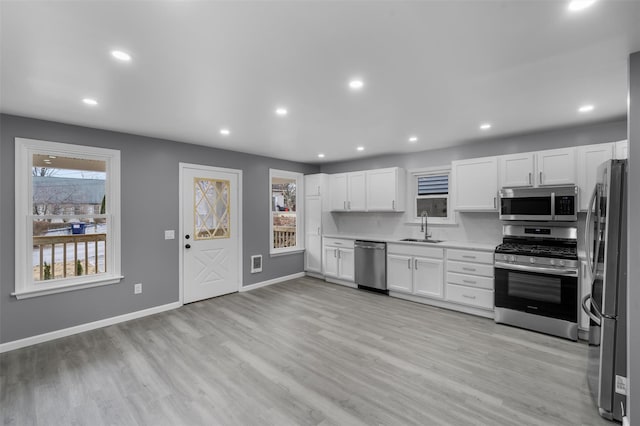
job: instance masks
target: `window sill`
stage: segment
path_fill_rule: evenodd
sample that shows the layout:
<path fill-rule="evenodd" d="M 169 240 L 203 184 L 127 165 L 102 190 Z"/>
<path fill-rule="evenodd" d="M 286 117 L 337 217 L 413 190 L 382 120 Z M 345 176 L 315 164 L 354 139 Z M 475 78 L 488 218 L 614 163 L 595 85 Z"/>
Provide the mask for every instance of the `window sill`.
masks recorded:
<path fill-rule="evenodd" d="M 275 257 L 300 253 L 302 253 L 306 250 L 303 248 L 294 248 L 296 249 L 286 250 L 282 251 L 270 252 L 270 257 Z"/>
<path fill-rule="evenodd" d="M 100 286 L 118 283 L 125 277 L 122 276 L 109 275 L 107 276 L 100 276 L 100 277 L 85 281 L 79 284 L 75 283 L 58 285 L 54 287 L 50 287 L 39 289 L 34 289 L 18 291 L 11 294 L 11 295 L 16 297 L 18 300 L 36 297 L 77 290 Z"/>

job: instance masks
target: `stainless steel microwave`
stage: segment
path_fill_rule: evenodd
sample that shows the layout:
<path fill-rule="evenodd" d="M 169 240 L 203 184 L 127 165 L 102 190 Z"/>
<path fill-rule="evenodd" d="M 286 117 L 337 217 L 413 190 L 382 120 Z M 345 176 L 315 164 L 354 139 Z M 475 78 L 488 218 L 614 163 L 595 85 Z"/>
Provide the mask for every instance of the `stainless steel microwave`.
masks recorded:
<path fill-rule="evenodd" d="M 576 221 L 579 207 L 577 186 L 564 186 L 560 187 L 530 188 L 504 188 L 499 191 L 499 220 L 530 221 Z"/>

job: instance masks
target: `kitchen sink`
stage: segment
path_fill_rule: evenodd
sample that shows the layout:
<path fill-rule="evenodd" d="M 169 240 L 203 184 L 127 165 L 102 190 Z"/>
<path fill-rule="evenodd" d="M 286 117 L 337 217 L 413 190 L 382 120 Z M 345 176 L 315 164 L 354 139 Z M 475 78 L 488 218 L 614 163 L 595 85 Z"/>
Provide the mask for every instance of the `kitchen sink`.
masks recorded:
<path fill-rule="evenodd" d="M 410 238 L 406 238 L 399 241 L 406 242 L 412 242 L 431 243 L 438 243 L 443 242 L 443 240 L 429 239 L 420 239 Z"/>

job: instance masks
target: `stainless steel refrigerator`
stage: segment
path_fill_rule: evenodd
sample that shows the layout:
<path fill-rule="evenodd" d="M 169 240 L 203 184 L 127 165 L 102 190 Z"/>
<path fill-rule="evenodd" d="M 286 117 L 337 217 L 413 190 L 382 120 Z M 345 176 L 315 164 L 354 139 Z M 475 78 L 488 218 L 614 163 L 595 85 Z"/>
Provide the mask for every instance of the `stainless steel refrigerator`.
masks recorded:
<path fill-rule="evenodd" d="M 627 165 L 626 160 L 610 160 L 599 166 L 597 183 L 592 195 L 586 219 L 585 242 L 588 263 L 592 273 L 591 294 L 585 296 L 582 301 L 582 307 L 590 318 L 589 341 L 588 384 L 592 395 L 601 415 L 606 418 L 621 421 L 623 411 L 626 412 L 626 392 L 627 386 L 626 347 L 627 243 Z"/>

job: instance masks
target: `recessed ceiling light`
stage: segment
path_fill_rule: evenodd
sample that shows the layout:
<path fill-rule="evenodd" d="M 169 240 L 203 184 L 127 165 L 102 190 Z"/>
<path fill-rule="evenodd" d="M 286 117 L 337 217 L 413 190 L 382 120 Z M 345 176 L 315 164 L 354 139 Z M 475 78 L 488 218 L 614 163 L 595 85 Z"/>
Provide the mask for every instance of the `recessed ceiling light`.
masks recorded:
<path fill-rule="evenodd" d="M 47 156 L 51 159 L 54 159 L 58 157 L 51 155 Z"/>
<path fill-rule="evenodd" d="M 585 9 L 593 5 L 596 1 L 597 0 L 571 0 L 568 6 L 568 10 L 575 12 L 576 11 L 580 11 Z"/>
<path fill-rule="evenodd" d="M 50 161 L 52 160 L 47 159 L 44 159 L 43 162 L 49 164 L 53 163 Z"/>
<path fill-rule="evenodd" d="M 364 83 L 362 80 L 358 79 L 354 79 L 349 82 L 349 88 L 353 90 L 358 90 L 363 88 L 364 84 Z"/>
<path fill-rule="evenodd" d="M 275 110 L 275 113 L 280 116 L 286 116 L 288 113 L 287 109 L 280 107 Z"/>
<path fill-rule="evenodd" d="M 220 129 L 219 133 L 226 136 L 230 134 L 230 130 L 226 128 L 221 128 L 223 129 Z"/>
<path fill-rule="evenodd" d="M 324 158 L 325 156 L 325 154 L 321 153 L 320 152 L 317 156 L 319 157 L 317 158 Z"/>
<path fill-rule="evenodd" d="M 111 55 L 116 59 L 123 62 L 127 62 L 131 61 L 131 55 L 123 51 L 117 50 L 113 50 L 112 52 L 111 50 Z"/>
<path fill-rule="evenodd" d="M 95 99 L 89 98 L 85 98 L 81 101 L 87 105 L 93 106 L 97 106 L 98 104 L 98 103 Z"/>
<path fill-rule="evenodd" d="M 359 146 L 355 149 L 357 149 L 357 151 L 364 151 L 365 147 L 364 149 L 364 146 Z"/>
<path fill-rule="evenodd" d="M 407 140 L 411 143 L 414 143 L 418 141 L 418 138 L 416 136 L 412 136 Z"/>
<path fill-rule="evenodd" d="M 481 130 L 487 130 L 491 128 L 493 126 L 489 123 L 484 123 L 479 126 Z"/>
<path fill-rule="evenodd" d="M 590 112 L 594 110 L 594 105 L 588 104 L 590 105 L 584 105 L 578 108 L 578 111 L 581 113 L 585 113 Z"/>

